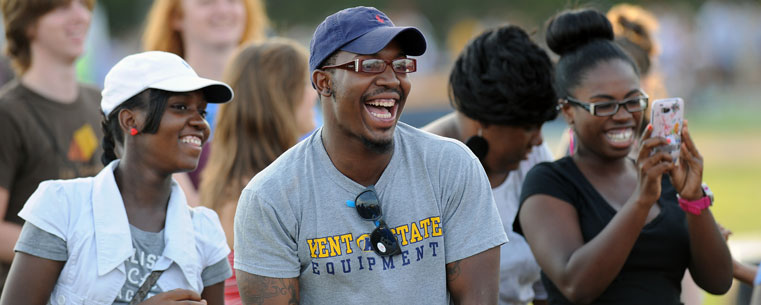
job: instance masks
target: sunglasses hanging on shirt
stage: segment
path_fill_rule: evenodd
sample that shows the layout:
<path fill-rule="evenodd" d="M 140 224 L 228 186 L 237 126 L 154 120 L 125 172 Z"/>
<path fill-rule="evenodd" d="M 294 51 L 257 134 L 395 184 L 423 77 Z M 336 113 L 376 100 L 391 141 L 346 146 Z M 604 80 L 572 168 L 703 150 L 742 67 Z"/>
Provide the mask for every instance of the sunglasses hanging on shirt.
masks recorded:
<path fill-rule="evenodd" d="M 348 201 L 346 205 L 355 207 L 357 212 L 361 218 L 369 221 L 373 221 L 376 227 L 372 232 L 370 236 L 371 246 L 375 253 L 381 256 L 392 256 L 401 253 L 401 249 L 398 240 L 384 221 L 379 199 L 373 185 L 371 185 L 357 195 L 354 202 Z"/>

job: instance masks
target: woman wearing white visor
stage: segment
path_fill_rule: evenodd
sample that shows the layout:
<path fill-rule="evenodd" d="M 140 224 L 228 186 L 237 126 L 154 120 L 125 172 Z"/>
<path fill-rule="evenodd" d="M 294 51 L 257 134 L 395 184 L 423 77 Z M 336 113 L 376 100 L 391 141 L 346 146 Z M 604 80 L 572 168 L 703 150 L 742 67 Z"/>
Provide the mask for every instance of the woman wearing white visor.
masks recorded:
<path fill-rule="evenodd" d="M 197 165 L 202 146 L 209 135 L 209 127 L 204 117 L 207 103 L 223 103 L 231 100 L 233 93 L 227 84 L 199 77 L 187 63 L 178 56 L 163 52 L 146 52 L 126 57 L 116 64 L 106 76 L 101 107 L 104 117 L 103 162 L 106 166 L 96 177 L 42 182 L 19 215 L 27 221 L 15 249 L 17 253 L 0 304 L 164 304 L 179 300 L 186 304 L 223 304 L 223 281 L 231 275 L 231 269 L 226 257 L 230 251 L 216 213 L 203 207 L 189 208 L 183 193 L 171 177 L 172 173 L 192 171 Z"/>

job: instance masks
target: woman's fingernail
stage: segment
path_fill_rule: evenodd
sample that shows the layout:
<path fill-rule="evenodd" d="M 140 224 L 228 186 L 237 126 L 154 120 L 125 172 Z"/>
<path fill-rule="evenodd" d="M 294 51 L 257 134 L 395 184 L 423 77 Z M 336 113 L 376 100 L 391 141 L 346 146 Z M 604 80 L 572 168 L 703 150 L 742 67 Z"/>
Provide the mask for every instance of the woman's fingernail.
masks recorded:
<path fill-rule="evenodd" d="M 648 124 L 647 129 L 648 131 L 652 131 L 652 127 L 653 128 L 651 124 Z"/>

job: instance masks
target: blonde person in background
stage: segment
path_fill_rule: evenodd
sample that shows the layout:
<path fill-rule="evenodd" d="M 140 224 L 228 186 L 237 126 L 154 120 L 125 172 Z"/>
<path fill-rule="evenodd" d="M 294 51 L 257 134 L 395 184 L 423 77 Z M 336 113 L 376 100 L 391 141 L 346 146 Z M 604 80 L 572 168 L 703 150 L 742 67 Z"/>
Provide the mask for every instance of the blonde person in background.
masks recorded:
<path fill-rule="evenodd" d="M 200 193 L 203 204 L 215 210 L 219 215 L 229 246 L 233 247 L 233 229 L 234 217 L 241 191 L 252 177 L 271 163 L 281 154 L 297 143 L 300 136 L 315 128 L 313 108 L 318 94 L 310 86 L 308 75 L 308 56 L 305 48 L 290 40 L 274 39 L 269 41 L 249 45 L 241 49 L 233 58 L 228 66 L 223 79 L 233 87 L 236 93 L 235 102 L 223 105 L 219 108 L 215 133 L 208 164 L 203 172 Z M 236 281 L 234 276 L 226 282 L 225 289 L 227 305 L 241 304 Z M 231 264 L 234 258 L 232 252 L 229 257 Z"/>
<path fill-rule="evenodd" d="M 264 40 L 269 23 L 262 0 L 155 0 L 149 13 L 143 38 L 143 48 L 147 51 L 155 50 L 174 53 L 185 59 L 200 76 L 216 80 L 221 80 L 225 65 L 237 48 L 245 43 Z M 207 153 L 203 152 L 196 171 L 174 175 L 186 193 L 190 205 L 199 205 L 198 189 L 199 185 L 199 175 L 206 163 Z M 210 105 L 207 110 L 209 114 L 209 123 L 213 133 L 215 125 L 216 106 Z"/>

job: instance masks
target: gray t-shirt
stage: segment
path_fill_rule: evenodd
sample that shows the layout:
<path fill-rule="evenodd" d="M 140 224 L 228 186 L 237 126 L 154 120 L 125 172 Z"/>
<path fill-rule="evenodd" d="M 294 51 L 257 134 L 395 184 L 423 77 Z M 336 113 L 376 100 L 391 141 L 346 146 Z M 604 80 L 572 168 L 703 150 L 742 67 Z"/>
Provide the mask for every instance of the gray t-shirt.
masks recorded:
<path fill-rule="evenodd" d="M 444 304 L 450 302 L 446 286 L 445 264 L 466 258 L 507 242 L 486 175 L 477 158 L 461 143 L 418 130 L 400 122 L 395 129 L 393 154 L 389 164 L 375 185 L 386 222 L 400 242 L 402 253 L 391 257 L 380 257 L 370 248 L 369 235 L 375 228 L 375 224 L 358 216 L 356 209 L 347 205 L 347 200 L 353 200 L 365 187 L 344 176 L 332 164 L 321 141 L 321 129 L 286 152 L 254 178 L 242 192 L 235 218 L 235 268 L 249 273 L 270 277 L 299 279 L 301 302 L 307 304 L 392 304 L 399 303 Z"/>
<path fill-rule="evenodd" d="M 147 232 L 130 225 L 130 229 L 134 250 L 133 255 L 125 261 L 126 280 L 113 304 L 129 304 L 136 292 L 151 272 L 154 265 L 163 252 L 165 245 L 163 229 L 159 232 Z M 64 240 L 27 222 L 23 227 L 18 241 L 14 250 L 47 259 L 65 262 L 68 258 L 67 244 Z M 204 286 L 209 286 L 223 281 L 230 276 L 230 265 L 226 258 L 202 270 L 202 279 Z M 146 297 L 147 299 L 163 291 L 158 285 L 154 285 Z"/>
<path fill-rule="evenodd" d="M 150 274 L 154 265 L 163 252 L 164 246 L 164 233 L 163 229 L 158 232 L 147 232 L 130 225 L 130 232 L 132 237 L 133 249 L 133 255 L 125 261 L 126 280 L 113 304 L 122 305 L 129 304 L 139 288 Z M 155 284 L 151 288 L 145 299 L 147 299 L 163 291 Z"/>

